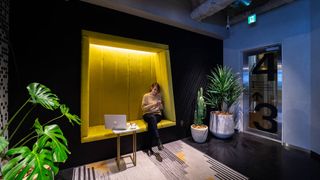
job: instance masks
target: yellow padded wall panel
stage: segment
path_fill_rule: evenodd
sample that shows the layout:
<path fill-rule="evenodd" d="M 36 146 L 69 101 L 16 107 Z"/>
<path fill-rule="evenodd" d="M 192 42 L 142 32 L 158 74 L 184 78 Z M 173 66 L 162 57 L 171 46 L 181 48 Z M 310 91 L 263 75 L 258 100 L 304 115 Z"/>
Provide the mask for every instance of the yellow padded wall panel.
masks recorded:
<path fill-rule="evenodd" d="M 155 68 L 155 61 L 157 58 L 157 53 L 141 53 L 133 51 L 128 51 L 117 48 L 110 48 L 106 46 L 94 45 L 90 45 L 90 54 L 89 58 L 90 68 L 90 126 L 103 125 L 104 123 L 103 114 L 126 114 L 129 120 L 142 119 L 141 102 L 143 94 L 147 92 L 151 84 L 156 81 Z"/>
<path fill-rule="evenodd" d="M 131 55 L 136 57 L 134 58 L 130 58 L 129 65 L 130 69 L 129 80 L 129 120 L 133 120 L 142 119 L 142 113 L 141 106 L 142 98 L 145 93 L 149 91 L 149 88 L 152 83 L 156 81 L 155 68 L 155 61 L 157 57 L 157 53 L 151 53 L 149 54 L 143 54 L 133 55 Z"/>
<path fill-rule="evenodd" d="M 82 59 L 81 72 L 82 70 L 81 77 L 82 81 L 81 90 L 81 121 L 82 119 L 81 126 L 81 137 L 85 137 L 88 136 L 89 120 L 89 66 L 88 62 L 89 56 L 89 37 L 87 36 L 83 36 L 82 41 Z"/>
<path fill-rule="evenodd" d="M 129 82 L 128 73 L 129 75 L 128 59 L 120 56 L 116 53 L 111 50 L 106 49 L 102 46 L 90 45 L 90 58 L 89 62 L 90 64 L 90 126 L 100 125 L 104 124 L 103 114 L 128 114 L 128 94 Z"/>
<path fill-rule="evenodd" d="M 158 61 L 156 61 L 156 69 L 155 67 L 156 73 L 156 78 L 159 83 L 161 87 L 161 92 L 163 99 L 165 108 L 164 109 L 164 113 L 165 119 L 169 119 L 170 120 L 175 121 L 175 114 L 174 103 L 172 88 L 171 76 L 170 61 L 169 55 L 168 51 L 162 51 L 158 53 L 159 57 Z"/>
<path fill-rule="evenodd" d="M 171 70 L 170 57 L 169 50 L 165 50 L 159 53 L 159 55 L 162 63 L 163 62 L 164 64 L 164 68 L 163 72 L 164 74 L 165 80 L 167 87 L 167 94 L 165 95 L 167 98 L 167 102 L 166 100 L 167 106 L 166 107 L 167 119 L 168 119 L 172 121 L 176 121 L 175 110 L 174 100 L 173 89 L 172 77 Z"/>

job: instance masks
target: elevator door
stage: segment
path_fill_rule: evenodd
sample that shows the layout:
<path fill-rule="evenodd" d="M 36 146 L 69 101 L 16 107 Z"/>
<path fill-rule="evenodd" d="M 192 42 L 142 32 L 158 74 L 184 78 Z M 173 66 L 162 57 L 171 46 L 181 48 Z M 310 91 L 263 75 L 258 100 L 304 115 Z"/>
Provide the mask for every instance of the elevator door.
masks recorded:
<path fill-rule="evenodd" d="M 244 118 L 244 130 L 253 133 L 281 141 L 282 133 L 282 70 L 281 49 L 281 45 L 273 45 L 275 46 L 270 46 L 247 51 L 244 52 L 243 71 L 243 83 L 245 89 L 243 102 Z"/>

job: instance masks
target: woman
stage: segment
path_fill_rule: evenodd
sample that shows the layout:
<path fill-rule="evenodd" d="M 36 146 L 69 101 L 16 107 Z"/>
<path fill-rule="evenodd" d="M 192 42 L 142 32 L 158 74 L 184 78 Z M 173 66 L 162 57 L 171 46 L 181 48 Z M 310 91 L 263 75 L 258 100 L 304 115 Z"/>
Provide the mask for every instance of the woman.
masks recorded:
<path fill-rule="evenodd" d="M 161 142 L 157 126 L 157 123 L 161 121 L 162 117 L 162 113 L 163 107 L 160 91 L 160 87 L 158 83 L 153 83 L 150 88 L 150 91 L 143 96 L 142 103 L 141 108 L 142 106 L 143 117 L 144 121 L 148 123 L 148 129 L 146 143 L 147 153 L 150 157 L 153 153 L 152 149 L 152 145 L 153 137 L 157 139 L 158 147 L 159 151 L 163 149 L 163 146 Z"/>

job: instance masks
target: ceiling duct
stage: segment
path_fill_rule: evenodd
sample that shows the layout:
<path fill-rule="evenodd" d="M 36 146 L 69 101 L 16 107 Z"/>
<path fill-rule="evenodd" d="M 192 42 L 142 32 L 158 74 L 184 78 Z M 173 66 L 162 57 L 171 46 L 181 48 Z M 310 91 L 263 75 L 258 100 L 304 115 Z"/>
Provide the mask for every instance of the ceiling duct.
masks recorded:
<path fill-rule="evenodd" d="M 191 14 L 191 18 L 195 20 L 200 21 L 205 18 L 214 14 L 225 8 L 230 4 L 234 2 L 236 0 L 208 0 L 206 1 L 198 6 L 198 7 L 193 10 Z"/>
<path fill-rule="evenodd" d="M 294 1 L 295 0 L 269 0 L 267 3 L 262 6 L 255 8 L 252 12 L 248 11 L 236 16 L 231 18 L 230 20 L 230 24 L 232 25 L 240 22 L 248 18 L 249 13 L 261 14 L 266 12 L 271 11 L 271 10 L 276 8 L 290 3 Z"/>

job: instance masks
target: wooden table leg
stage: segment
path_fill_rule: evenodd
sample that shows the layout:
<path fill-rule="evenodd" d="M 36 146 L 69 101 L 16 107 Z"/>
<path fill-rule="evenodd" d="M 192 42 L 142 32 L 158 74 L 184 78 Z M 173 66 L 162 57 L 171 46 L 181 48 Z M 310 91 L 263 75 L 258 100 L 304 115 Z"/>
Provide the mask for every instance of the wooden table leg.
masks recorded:
<path fill-rule="evenodd" d="M 120 135 L 117 135 L 117 159 L 116 159 L 118 168 L 120 171 L 120 150 L 121 152 L 120 147 Z"/>
<path fill-rule="evenodd" d="M 136 133 L 134 130 L 133 135 L 133 163 L 135 167 L 136 165 L 136 147 L 137 149 L 136 144 Z"/>

